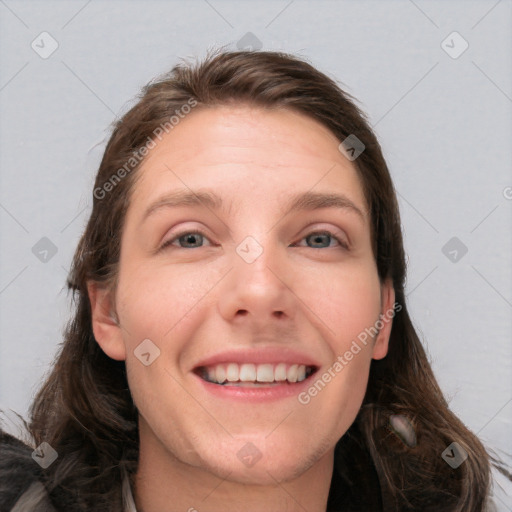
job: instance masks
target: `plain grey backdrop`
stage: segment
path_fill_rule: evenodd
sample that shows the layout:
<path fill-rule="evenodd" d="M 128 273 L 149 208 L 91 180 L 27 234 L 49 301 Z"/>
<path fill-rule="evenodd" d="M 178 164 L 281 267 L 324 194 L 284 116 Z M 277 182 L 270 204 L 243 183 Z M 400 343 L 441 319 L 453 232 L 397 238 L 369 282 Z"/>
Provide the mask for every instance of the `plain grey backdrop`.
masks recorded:
<path fill-rule="evenodd" d="M 29 405 L 62 340 L 62 330 L 71 310 L 64 284 L 74 250 L 91 208 L 94 175 L 114 117 L 126 111 L 141 86 L 185 57 L 204 56 L 207 49 L 220 46 L 287 51 L 306 58 L 360 101 L 381 141 L 399 196 L 408 263 L 407 304 L 451 407 L 472 431 L 510 463 L 512 450 L 512 175 L 512 90 L 511 1 L 409 1 L 227 1 L 223 0 L 161 1 L 28 1 L 0 0 L 0 183 L 1 272 L 0 277 L 0 406 L 9 416 L 3 428 L 16 433 L 18 422 L 11 409 L 25 416 Z M 500 511 L 512 510 L 512 487 L 497 475 L 496 501 Z"/>

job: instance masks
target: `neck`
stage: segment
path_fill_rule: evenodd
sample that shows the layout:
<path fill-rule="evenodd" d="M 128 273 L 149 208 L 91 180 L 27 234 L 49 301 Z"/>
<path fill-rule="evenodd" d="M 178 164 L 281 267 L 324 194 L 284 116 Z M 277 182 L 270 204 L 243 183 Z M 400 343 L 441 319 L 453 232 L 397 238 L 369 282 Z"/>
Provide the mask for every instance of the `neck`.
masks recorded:
<path fill-rule="evenodd" d="M 203 468 L 184 463 L 172 455 L 150 431 L 149 427 L 141 420 L 139 429 L 140 437 L 139 462 L 137 473 L 135 477 L 135 501 L 138 512 L 172 512 L 176 511 L 191 512 L 237 512 L 241 510 L 248 512 L 305 512 L 325 512 L 333 470 L 334 450 L 329 451 L 305 472 L 293 479 L 268 485 L 244 484 L 231 479 L 229 474 L 223 478 Z"/>

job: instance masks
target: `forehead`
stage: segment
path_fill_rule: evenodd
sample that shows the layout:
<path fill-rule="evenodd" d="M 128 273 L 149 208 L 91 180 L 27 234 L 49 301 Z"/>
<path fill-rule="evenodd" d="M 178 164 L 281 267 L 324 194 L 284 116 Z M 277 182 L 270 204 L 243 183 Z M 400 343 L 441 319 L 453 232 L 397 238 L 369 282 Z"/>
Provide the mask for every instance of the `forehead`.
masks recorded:
<path fill-rule="evenodd" d="M 344 191 L 366 211 L 366 206 L 359 177 L 354 165 L 338 150 L 339 142 L 332 132 L 319 122 L 307 116 L 288 109 L 266 109 L 242 105 L 209 108 L 198 107 L 184 118 L 152 148 L 137 173 L 138 177 L 132 199 L 138 204 L 154 200 L 166 189 L 179 188 L 197 189 L 206 187 L 220 189 L 235 196 L 229 202 L 240 203 L 249 195 L 267 198 L 274 194 L 277 201 L 283 192 L 328 191 Z"/>
<path fill-rule="evenodd" d="M 336 138 L 328 129 L 317 121 L 300 113 L 287 109 L 265 109 L 258 107 L 243 105 L 234 106 L 198 107 L 172 128 L 149 154 L 143 166 L 151 165 L 153 160 L 163 157 L 166 152 L 172 152 L 175 159 L 196 158 L 207 157 L 211 163 L 226 161 L 224 157 L 227 153 L 230 161 L 245 161 L 244 153 L 256 148 L 262 148 L 266 150 L 261 156 L 260 162 L 275 166 L 281 163 L 298 162 L 305 156 L 314 158 L 331 151 L 337 148 Z M 269 153 L 274 149 L 279 149 L 279 155 Z"/>

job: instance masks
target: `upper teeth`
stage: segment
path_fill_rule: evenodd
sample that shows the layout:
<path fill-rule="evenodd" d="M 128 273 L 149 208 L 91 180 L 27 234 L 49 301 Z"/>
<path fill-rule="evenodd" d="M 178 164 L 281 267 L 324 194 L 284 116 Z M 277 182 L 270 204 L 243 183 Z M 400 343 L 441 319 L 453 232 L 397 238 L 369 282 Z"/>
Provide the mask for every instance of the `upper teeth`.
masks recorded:
<path fill-rule="evenodd" d="M 203 368 L 203 376 L 209 380 L 216 383 L 233 382 L 265 382 L 270 383 L 276 381 L 280 381 L 299 382 L 303 381 L 312 370 L 310 366 L 294 364 L 289 365 L 285 363 L 273 364 L 257 364 L 246 363 L 242 364 L 232 363 L 211 366 Z"/>

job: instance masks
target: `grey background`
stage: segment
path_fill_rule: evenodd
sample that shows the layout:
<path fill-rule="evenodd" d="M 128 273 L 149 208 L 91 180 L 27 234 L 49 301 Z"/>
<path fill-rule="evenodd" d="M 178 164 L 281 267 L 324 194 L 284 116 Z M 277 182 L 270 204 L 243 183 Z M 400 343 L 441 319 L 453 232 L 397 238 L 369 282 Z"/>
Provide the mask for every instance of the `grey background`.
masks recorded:
<path fill-rule="evenodd" d="M 511 148 L 512 142 L 511 1 L 252 1 L 89 1 L 47 2 L 0 0 L 0 183 L 1 272 L 0 279 L 0 408 L 7 412 L 6 430 L 17 432 L 13 410 L 25 415 L 29 404 L 58 347 L 71 308 L 65 290 L 65 279 L 75 247 L 90 210 L 93 179 L 113 117 L 127 110 L 142 85 L 173 66 L 180 57 L 204 55 L 207 48 L 226 44 L 234 49 L 247 32 L 253 32 L 265 50 L 282 50 L 301 55 L 339 82 L 361 102 L 379 136 L 398 192 L 409 264 L 408 301 L 412 317 L 431 358 L 434 371 L 454 411 L 490 447 L 511 463 L 512 445 L 512 256 L 512 203 Z M 500 511 L 512 510 L 512 486 L 497 475 L 496 502 Z M 46 263 L 37 258 L 32 249 L 45 236 L 58 250 Z M 39 45 L 39 52 L 51 49 L 45 30 L 59 43 L 56 52 L 43 59 L 30 45 Z M 459 260 L 451 262 L 442 249 L 455 236 Z M 456 59 L 447 54 L 463 48 L 452 32 L 457 30 L 470 47 Z M 462 243 L 469 251 L 460 259 Z"/>

